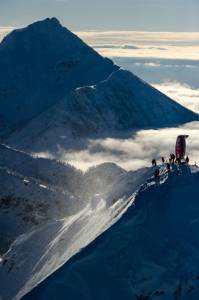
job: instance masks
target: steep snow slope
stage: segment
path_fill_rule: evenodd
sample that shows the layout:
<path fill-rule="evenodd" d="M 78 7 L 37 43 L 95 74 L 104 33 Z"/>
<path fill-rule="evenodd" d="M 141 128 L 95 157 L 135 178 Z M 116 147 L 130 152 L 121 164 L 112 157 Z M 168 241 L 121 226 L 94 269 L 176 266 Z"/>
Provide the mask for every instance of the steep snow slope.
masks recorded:
<path fill-rule="evenodd" d="M 38 227 L 54 219 L 69 216 L 81 210 L 85 206 L 85 202 L 81 199 L 66 191 L 63 192 L 39 181 L 32 178 L 25 178 L 21 175 L 13 172 L 5 168 L 0 168 L 0 242 L 0 253 L 1 253 L 8 249 L 9 245 L 21 234 L 35 227 Z"/>
<path fill-rule="evenodd" d="M 101 80 L 105 79 L 109 74 L 118 68 L 108 59 L 103 58 L 71 32 L 62 26 L 56 18 L 48 19 L 34 23 L 23 29 L 15 30 L 6 36 L 0 44 L 0 136 L 5 136 L 13 130 L 22 126 L 28 121 L 60 100 L 72 89 L 82 85 L 94 84 Z"/>
<path fill-rule="evenodd" d="M 122 69 L 120 69 L 110 75 L 108 79 L 99 83 L 95 86 L 78 88 L 73 92 L 66 105 L 72 125 L 73 130 L 81 134 L 87 135 L 88 131 L 93 132 L 112 130 L 122 131 L 133 128 L 154 127 L 165 127 L 188 122 L 193 118 L 198 121 L 198 116 L 177 103 L 138 78 L 130 72 Z M 75 120 L 73 117 L 75 114 Z"/>
<path fill-rule="evenodd" d="M 128 71 L 121 69 L 112 74 L 105 80 L 96 85 L 78 88 L 54 107 L 29 123 L 25 128 L 17 132 L 7 139 L 7 143 L 19 148 L 29 151 L 43 152 L 46 151 L 57 155 L 74 144 L 71 137 L 93 137 L 93 135 L 104 136 L 108 136 L 112 134 L 123 134 L 131 129 L 146 128 L 158 128 L 168 126 L 173 126 L 194 120 L 198 120 L 199 116 L 180 105 L 138 78 Z"/>
<path fill-rule="evenodd" d="M 4 300 L 13 299 L 18 299 L 28 292 L 36 285 L 43 280 L 62 265 L 83 247 L 87 245 L 99 235 L 117 221 L 130 205 L 134 199 L 135 193 L 141 183 L 151 176 L 153 172 L 152 168 L 147 168 L 135 173 L 128 173 L 112 165 L 107 164 L 91 170 L 92 176 L 88 176 L 88 185 L 92 181 L 90 177 L 95 178 L 96 174 L 99 181 L 101 177 L 110 167 L 109 174 L 112 172 L 114 179 L 113 183 L 109 181 L 109 191 L 105 189 L 99 194 L 94 194 L 88 202 L 86 207 L 76 214 L 70 217 L 50 222 L 37 230 L 35 230 L 20 237 L 15 241 L 9 251 L 4 255 L 2 263 L 0 267 L 0 295 Z M 118 193 L 111 194 L 120 185 Z M 131 187 L 131 193 L 129 193 L 129 184 Z M 121 197 L 121 188 L 123 192 Z"/>
<path fill-rule="evenodd" d="M 44 159 L 33 157 L 25 153 L 0 144 L 0 253 L 5 252 L 13 241 L 21 234 L 55 219 L 65 218 L 78 212 L 84 207 L 93 199 L 93 195 L 97 194 L 99 199 L 106 193 L 110 187 L 121 175 L 127 172 L 113 164 L 108 163 L 93 168 L 84 174 L 70 166 L 54 160 Z"/>
<path fill-rule="evenodd" d="M 33 157 L 24 152 L 16 150 L 4 145 L 0 145 L 0 238 L 0 253 L 5 252 L 13 241 L 21 234 L 50 221 L 75 214 L 92 201 L 95 194 L 97 198 L 104 197 L 106 193 L 115 181 L 127 172 L 113 164 L 107 163 L 93 168 L 89 170 L 84 174 L 69 165 L 66 165 L 58 161 Z"/>
<path fill-rule="evenodd" d="M 90 245 L 76 256 L 68 263 L 50 277 L 23 299 L 70 299 L 75 300 L 83 299 L 110 300 L 114 299 L 143 300 L 161 299 L 168 300 L 195 300 L 199 298 L 199 239 L 198 235 L 199 223 L 199 206 L 198 197 L 199 189 L 198 185 L 199 175 L 198 167 L 181 166 L 180 170 L 174 169 L 169 176 L 163 171 L 159 185 L 150 181 L 141 187 L 135 199 L 134 203 L 118 223 L 113 226 Z"/>
<path fill-rule="evenodd" d="M 69 165 L 64 164 L 53 160 L 35 158 L 23 152 L 18 151 L 7 146 L 0 144 L 0 253 L 4 252 L 15 239 L 21 234 L 35 227 L 37 227 L 53 219 L 69 216 L 79 211 L 86 205 L 85 198 L 83 194 L 83 174 L 79 171 Z"/>

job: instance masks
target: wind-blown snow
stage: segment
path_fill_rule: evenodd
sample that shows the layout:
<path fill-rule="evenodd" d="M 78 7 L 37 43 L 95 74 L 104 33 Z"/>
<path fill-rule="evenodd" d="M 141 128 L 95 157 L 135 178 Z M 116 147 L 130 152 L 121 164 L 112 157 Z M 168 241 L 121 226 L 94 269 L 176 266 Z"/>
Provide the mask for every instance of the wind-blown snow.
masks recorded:
<path fill-rule="evenodd" d="M 100 178 L 105 176 L 115 178 L 112 182 L 106 183 L 106 188 L 98 194 L 93 194 L 85 207 L 79 212 L 70 217 L 54 220 L 41 227 L 19 237 L 13 244 L 8 252 L 4 255 L 0 270 L 0 281 L 4 285 L 0 287 L 2 299 L 10 299 L 18 299 L 29 291 L 67 261 L 70 258 L 116 222 L 124 213 L 134 200 L 135 192 L 143 181 L 152 175 L 153 170 L 147 168 L 135 173 L 131 172 L 129 173 L 119 168 L 118 169 L 113 165 L 105 164 L 105 165 L 94 168 L 87 174 L 85 180 L 92 190 L 91 177 L 95 182 L 92 192 L 96 191 L 95 184 L 100 184 L 99 191 L 103 186 L 103 182 L 100 182 Z M 109 169 L 109 174 L 106 173 Z"/>
<path fill-rule="evenodd" d="M 93 241 L 123 216 L 122 220 L 101 236 L 103 253 L 99 252 L 97 240 L 91 247 L 93 260 L 86 256 L 84 250 L 80 255 L 80 275 L 77 280 L 81 295 L 72 281 L 75 275 L 69 276 L 70 268 L 76 268 L 76 258 L 69 264 L 64 267 L 64 277 L 60 280 L 59 273 L 55 274 L 55 281 L 61 284 L 65 277 L 70 287 L 61 291 L 73 299 L 86 298 L 109 299 L 129 299 L 136 294 L 155 290 L 159 282 L 151 277 L 155 270 L 163 283 L 164 293 L 170 295 L 173 288 L 179 291 L 178 279 L 182 288 L 182 278 L 177 276 L 187 275 L 187 268 L 180 268 L 176 273 L 172 270 L 167 272 L 164 262 L 157 260 L 155 254 L 161 253 L 162 248 L 157 243 L 161 229 L 166 237 L 162 242 L 171 247 L 181 231 L 177 227 L 168 238 L 163 221 L 167 222 L 169 218 L 173 221 L 174 195 L 187 196 L 193 191 L 193 206 L 197 208 L 195 198 L 199 173 L 197 168 L 182 167 L 181 173 L 175 169 L 169 177 L 163 166 L 161 170 L 160 186 L 151 178 L 154 168 L 145 168 L 130 173 L 110 162 L 90 169 L 84 174 L 69 165 L 50 159 L 38 158 L 27 153 L 44 152 L 57 159 L 66 151 L 85 148 L 89 137 L 98 138 L 116 136 L 122 137 L 139 128 L 157 128 L 185 123 L 194 120 L 198 120 L 199 116 L 173 101 L 131 73 L 120 68 L 111 61 L 102 57 L 59 23 L 57 19 L 53 18 L 31 24 L 26 28 L 14 31 L 5 38 L 0 45 L 0 135 L 10 146 L 0 145 L 0 253 L 4 255 L 0 259 L 0 296 L 3 300 L 18 299 L 22 297 L 64 264 L 73 256 Z M 52 276 L 47 283 L 47 290 L 43 285 L 30 296 L 36 299 L 49 297 L 61 298 Z M 192 262 L 195 260 L 197 267 L 197 256 L 190 249 L 197 250 L 198 241 L 193 239 L 183 251 L 191 254 L 191 272 L 196 276 Z M 102 282 L 102 293 L 97 281 L 93 283 L 93 267 L 107 273 Z M 197 225 L 197 209 L 191 210 L 186 206 L 182 213 L 191 212 L 184 220 Z M 173 265 L 174 258 L 184 257 L 177 246 L 171 256 L 172 264 L 168 258 L 168 266 Z M 82 281 L 81 275 L 85 260 L 88 267 L 85 273 L 86 287 Z M 160 220 L 159 216 L 168 207 L 168 214 Z M 138 246 L 131 261 L 130 250 L 132 256 L 135 242 Z M 152 238 L 158 250 L 150 248 Z M 126 211 L 136 199 L 136 203 L 125 216 Z M 126 237 L 125 241 L 118 238 L 118 232 Z M 185 187 L 183 195 L 178 187 Z M 187 240 L 187 233 L 184 227 L 185 235 L 181 237 Z M 146 253 L 144 245 L 144 241 L 148 241 Z M 110 290 L 106 285 L 111 278 Z M 179 219 L 181 226 L 185 226 L 185 222 Z M 130 262 L 130 267 L 126 271 L 127 262 Z M 168 274 L 173 275 L 168 283 Z M 116 292 L 112 288 L 112 284 L 117 287 Z M 179 201 L 176 209 L 181 210 Z M 102 269 L 109 261 L 108 268 Z M 123 269 L 127 277 L 123 278 Z M 117 276 L 121 279 L 117 285 Z M 110 238 L 108 245 L 106 235 Z M 119 267 L 116 263 L 119 256 Z M 131 246 L 126 248 L 126 242 Z M 103 289 L 109 292 L 103 294 Z M 15 149 L 25 150 L 29 152 L 20 151 Z M 164 204 L 159 200 L 165 199 Z"/>
<path fill-rule="evenodd" d="M 13 241 L 21 234 L 39 227 L 51 221 L 69 217 L 75 214 L 85 207 L 93 199 L 94 195 L 98 194 L 98 198 L 102 197 L 104 198 L 110 187 L 122 174 L 126 174 L 126 171 L 113 164 L 107 163 L 90 169 L 85 174 L 71 166 L 54 160 L 44 159 L 33 157 L 23 152 L 16 150 L 4 145 L 0 145 L 0 235 L 1 239 L 0 246 L 0 253 L 5 252 Z"/>
<path fill-rule="evenodd" d="M 199 221 L 198 216 L 199 212 L 198 191 L 199 170 L 197 167 L 181 166 L 179 170 L 174 166 L 172 171 L 169 175 L 161 169 L 160 183 L 155 185 L 152 179 L 142 186 L 135 199 L 134 203 L 122 217 L 120 221 L 108 230 L 84 250 L 77 255 L 68 263 L 46 280 L 23 299 L 36 299 L 40 300 L 66 298 L 75 300 L 98 299 L 151 300 L 155 299 L 174 300 L 194 300 L 199 298 L 199 258 L 198 254 L 199 240 L 198 235 Z"/>
<path fill-rule="evenodd" d="M 13 241 L 21 234 L 45 224 L 50 221 L 73 215 L 85 207 L 86 202 L 82 191 L 80 194 L 83 184 L 83 177 L 81 172 L 68 165 L 65 165 L 52 160 L 38 159 L 32 157 L 22 152 L 17 151 L 0 144 L 0 236 L 1 240 L 0 245 L 0 253 L 5 252 Z"/>

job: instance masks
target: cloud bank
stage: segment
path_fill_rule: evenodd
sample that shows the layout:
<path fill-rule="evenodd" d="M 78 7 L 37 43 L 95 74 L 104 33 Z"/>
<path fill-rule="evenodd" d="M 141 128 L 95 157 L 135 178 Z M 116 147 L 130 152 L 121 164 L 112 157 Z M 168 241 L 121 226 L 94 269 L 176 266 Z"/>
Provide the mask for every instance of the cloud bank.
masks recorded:
<path fill-rule="evenodd" d="M 167 82 L 160 84 L 154 84 L 153 86 L 164 93 L 184 106 L 198 113 L 199 113 L 199 89 L 194 89 L 187 84 L 183 84 L 179 82 L 175 81 L 177 82 Z"/>
<path fill-rule="evenodd" d="M 132 31 L 93 31 L 81 32 L 77 32 L 77 34 L 89 44 L 98 50 L 102 55 L 110 57 L 136 57 L 140 58 L 149 57 L 154 58 L 177 59 L 192 59 L 196 60 L 199 59 L 199 32 L 154 32 Z"/>
<path fill-rule="evenodd" d="M 86 32 L 78 32 L 78 35 L 91 45 L 93 45 L 103 56 L 113 57 L 115 62 L 134 72 L 160 90 L 183 105 L 199 113 L 199 85 L 198 81 L 199 73 L 199 33 L 173 33 L 122 31 L 90 31 Z M 117 139 L 109 138 L 89 141 L 87 149 L 79 151 L 67 152 L 62 149 L 61 159 L 72 164 L 78 168 L 85 170 L 92 166 L 105 162 L 113 162 L 128 170 L 135 170 L 144 166 L 149 166 L 152 158 L 160 158 L 162 155 L 168 158 L 169 153 L 174 151 L 175 140 L 178 134 L 187 134 L 191 137 L 188 140 L 188 151 L 192 163 L 199 162 L 199 122 L 194 122 L 178 128 L 173 128 L 157 130 L 141 130 L 136 133 L 132 133 L 132 137 L 125 139 Z M 8 27 L 0 27 L 0 39 L 13 28 Z M 45 153 L 41 153 L 40 156 L 49 156 Z"/>
<path fill-rule="evenodd" d="M 12 27 L 0 27 L 0 43 L 3 38 L 4 37 L 10 32 L 15 29 Z"/>
<path fill-rule="evenodd" d="M 113 162 L 127 170 L 135 170 L 146 166 L 150 166 L 152 158 L 156 158 L 160 163 L 160 159 L 163 155 L 167 160 L 170 153 L 175 151 L 175 143 L 177 135 L 182 134 L 187 134 L 190 136 L 187 142 L 187 152 L 190 157 L 190 162 L 194 164 L 196 161 L 199 165 L 199 141 L 198 137 L 199 129 L 199 122 L 193 122 L 177 128 L 169 128 L 158 130 L 141 130 L 136 133 L 132 134 L 132 137 L 125 139 L 110 138 L 94 140 L 90 140 L 86 149 L 79 151 L 73 151 L 68 153 L 63 150 L 61 159 L 73 165 L 79 169 L 86 171 L 89 167 L 106 162 Z"/>

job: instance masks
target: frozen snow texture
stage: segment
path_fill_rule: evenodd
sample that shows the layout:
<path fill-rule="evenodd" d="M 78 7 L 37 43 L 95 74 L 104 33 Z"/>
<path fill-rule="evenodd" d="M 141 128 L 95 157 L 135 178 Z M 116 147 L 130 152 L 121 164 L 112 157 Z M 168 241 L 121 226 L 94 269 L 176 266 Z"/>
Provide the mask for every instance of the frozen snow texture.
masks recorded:
<path fill-rule="evenodd" d="M 83 176 L 84 186 L 82 193 L 87 200 L 82 209 L 75 213 L 73 209 L 73 215 L 67 216 L 61 218 L 64 214 L 64 207 L 61 207 L 61 212 L 56 212 L 57 205 L 51 199 L 46 199 L 45 195 L 43 195 L 43 202 L 48 204 L 48 200 L 50 200 L 50 206 L 46 212 L 50 211 L 51 217 L 45 222 L 40 224 L 17 238 L 8 251 L 3 257 L 0 268 L 0 285 L 1 294 L 3 300 L 14 299 L 18 299 L 28 292 L 67 261 L 74 255 L 117 221 L 124 213 L 134 200 L 135 192 L 143 181 L 152 175 L 153 171 L 150 167 L 135 173 L 131 172 L 129 173 L 113 164 L 104 164 L 90 170 Z M 17 183 L 16 194 L 23 192 L 23 187 Z M 8 215 L 10 218 L 11 212 L 15 214 L 19 208 L 11 206 L 11 211 Z M 21 224 L 20 219 L 15 222 L 16 226 Z M 23 212 L 23 201 L 19 210 Z M 61 201 L 59 194 L 53 196 L 57 198 Z M 31 204 L 31 198 L 29 197 L 27 202 Z M 10 183 L 16 178 L 11 178 Z M 24 216 L 29 216 L 25 211 Z M 41 202 L 39 197 L 37 203 Z M 74 207 L 78 206 L 74 202 Z M 38 211 L 34 208 L 33 212 Z M 66 206 L 68 201 L 66 198 Z M 6 231 L 9 232 L 9 227 Z M 3 208 L 1 212 L 3 215 Z"/>
<path fill-rule="evenodd" d="M 152 179 L 142 185 L 133 204 L 119 222 L 113 226 L 61 268 L 23 299 L 29 300 L 36 299 L 40 300 L 66 298 L 76 300 L 85 300 L 89 299 L 104 300 L 118 299 L 131 300 L 145 299 L 150 300 L 156 299 L 171 300 L 188 300 L 199 299 L 199 259 L 198 254 L 199 240 L 198 236 L 199 220 L 198 184 L 199 176 L 199 171 L 198 167 L 181 166 L 179 170 L 175 167 L 169 175 L 161 168 L 160 182 L 155 185 Z"/>

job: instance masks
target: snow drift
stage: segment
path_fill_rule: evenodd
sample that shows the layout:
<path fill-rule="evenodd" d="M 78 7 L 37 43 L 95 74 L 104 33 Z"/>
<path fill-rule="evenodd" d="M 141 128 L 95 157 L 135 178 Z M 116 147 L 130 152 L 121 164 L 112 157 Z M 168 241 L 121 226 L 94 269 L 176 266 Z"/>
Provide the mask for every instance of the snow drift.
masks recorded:
<path fill-rule="evenodd" d="M 185 300 L 198 299 L 199 295 L 199 257 L 198 253 L 199 241 L 198 233 L 199 225 L 199 213 L 198 190 L 199 171 L 198 167 L 181 166 L 179 170 L 175 167 L 169 175 L 161 168 L 160 184 L 155 184 L 152 179 L 142 185 L 133 204 L 118 222 L 56 272 L 28 295 L 23 298 L 27 300 L 34 299 L 61 299 L 66 298 L 76 300 L 83 299 L 109 299 L 148 300 L 155 299 L 174 300 L 181 299 Z"/>

